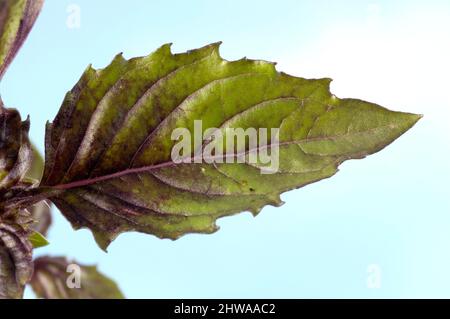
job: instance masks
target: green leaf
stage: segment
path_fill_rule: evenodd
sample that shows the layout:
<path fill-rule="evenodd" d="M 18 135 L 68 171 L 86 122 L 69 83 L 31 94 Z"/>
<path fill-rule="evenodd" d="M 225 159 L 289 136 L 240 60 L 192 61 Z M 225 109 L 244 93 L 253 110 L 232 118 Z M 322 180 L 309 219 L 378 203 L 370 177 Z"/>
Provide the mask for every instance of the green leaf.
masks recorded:
<path fill-rule="evenodd" d="M 65 258 L 61 257 L 40 257 L 35 260 L 35 267 L 31 285 L 38 298 L 53 299 L 123 299 L 123 295 L 115 282 L 99 272 L 95 266 L 83 266 L 73 261 L 69 261 Z"/>
<path fill-rule="evenodd" d="M 0 220 L 0 299 L 18 299 L 22 298 L 25 284 L 30 280 L 33 271 L 32 252 L 32 244 L 27 240 L 28 232 L 19 225 Z"/>
<path fill-rule="evenodd" d="M 126 60 L 119 54 L 106 69 L 98 70 L 88 67 L 75 87 L 68 93 L 54 122 L 46 127 L 46 160 L 41 192 L 51 192 L 52 200 L 76 229 L 86 227 L 92 230 L 99 245 L 104 249 L 119 234 L 126 231 L 139 231 L 165 238 L 175 239 L 187 233 L 211 233 L 217 230 L 216 219 L 248 210 L 256 215 L 265 205 L 281 206 L 279 194 L 334 175 L 339 164 L 348 159 L 362 158 L 380 150 L 400 136 L 418 121 L 418 115 L 390 111 L 375 104 L 351 99 L 339 99 L 329 92 L 329 79 L 304 79 L 277 72 L 273 63 L 245 59 L 229 62 L 220 57 L 217 43 L 182 54 L 172 54 L 168 44 L 145 57 Z M 211 154 L 212 163 L 177 163 L 172 160 L 172 151 L 178 141 L 172 140 L 172 134 L 176 128 L 185 128 L 194 136 L 196 119 L 202 121 L 201 133 L 210 128 L 218 128 L 215 132 L 225 132 L 231 128 L 269 129 L 268 141 L 261 137 L 256 149 L 246 145 L 235 147 L 221 156 Z M 250 162 L 250 155 L 255 151 L 271 150 L 276 155 L 275 149 L 279 146 L 279 169 L 274 172 L 266 170 L 262 161 Z M 227 144 L 218 138 L 203 144 L 217 147 L 217 155 Z M 279 141 L 272 144 L 270 128 L 279 128 Z M 184 159 L 198 159 L 198 154 L 191 150 Z M 237 155 L 242 155 L 246 163 L 236 163 Z M 231 159 L 234 163 L 216 163 L 221 159 Z"/>
<path fill-rule="evenodd" d="M 44 0 L 0 0 L 0 79 L 1 79 L 9 65 L 12 61 L 26 39 L 33 26 L 42 7 Z"/>
<path fill-rule="evenodd" d="M 49 243 L 48 241 L 40 232 L 34 231 L 28 238 L 33 247 L 34 248 L 38 248 L 47 246 Z"/>

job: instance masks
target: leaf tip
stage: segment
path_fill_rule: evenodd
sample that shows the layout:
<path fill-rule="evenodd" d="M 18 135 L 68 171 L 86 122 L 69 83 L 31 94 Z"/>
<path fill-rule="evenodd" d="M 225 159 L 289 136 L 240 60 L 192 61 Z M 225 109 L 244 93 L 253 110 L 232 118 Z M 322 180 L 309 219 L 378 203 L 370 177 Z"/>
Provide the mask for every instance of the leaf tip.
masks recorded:
<path fill-rule="evenodd" d="M 423 114 L 405 113 L 404 112 L 405 118 L 406 116 L 405 120 L 407 128 L 405 131 L 408 130 L 414 126 L 417 122 L 421 120 L 424 116 Z"/>
<path fill-rule="evenodd" d="M 28 132 L 30 127 L 30 115 L 27 115 L 27 118 L 23 121 L 22 122 L 22 126 L 25 131 Z"/>
<path fill-rule="evenodd" d="M 157 49 L 157 53 L 158 51 L 166 54 L 171 55 L 171 50 L 173 43 L 171 42 L 169 43 L 164 44 L 159 48 Z"/>
<path fill-rule="evenodd" d="M 250 208 L 249 211 L 252 215 L 254 217 L 258 216 L 262 209 L 262 207 L 257 207 L 259 208 Z"/>
<path fill-rule="evenodd" d="M 222 41 L 218 41 L 218 42 L 213 43 L 207 46 L 208 47 L 214 48 L 213 49 L 213 51 L 220 55 L 219 52 L 221 44 L 222 46 Z"/>
<path fill-rule="evenodd" d="M 322 80 L 328 85 L 330 85 L 333 80 L 332 78 L 323 78 Z"/>
<path fill-rule="evenodd" d="M 85 68 L 85 72 L 84 70 L 83 74 L 87 74 L 93 72 L 95 72 L 95 70 L 92 65 L 92 63 L 91 63 Z"/>
<path fill-rule="evenodd" d="M 103 252 L 108 253 L 108 248 L 112 241 L 113 240 L 109 238 L 104 236 L 103 235 L 98 233 L 94 233 L 94 238 L 96 242 L 99 247 Z"/>
<path fill-rule="evenodd" d="M 30 242 L 33 246 L 33 248 L 40 248 L 49 245 L 49 241 L 39 232 L 38 231 L 34 231 L 28 238 Z"/>

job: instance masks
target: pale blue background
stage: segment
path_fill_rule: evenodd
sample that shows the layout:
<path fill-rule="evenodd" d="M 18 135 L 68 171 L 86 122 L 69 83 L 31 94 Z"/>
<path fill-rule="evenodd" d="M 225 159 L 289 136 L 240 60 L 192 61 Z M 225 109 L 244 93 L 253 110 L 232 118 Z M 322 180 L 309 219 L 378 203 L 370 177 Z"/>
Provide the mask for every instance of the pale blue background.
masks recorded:
<path fill-rule="evenodd" d="M 24 115 L 30 114 L 32 121 L 31 136 L 42 151 L 45 121 L 54 117 L 65 94 L 75 83 L 88 63 L 102 69 L 121 50 L 126 57 L 147 54 L 165 42 L 174 42 L 173 51 L 180 52 L 220 40 L 224 42 L 221 51 L 226 59 L 246 57 L 277 61 L 279 70 L 305 77 L 333 77 L 332 91 L 340 97 L 354 97 L 373 101 L 393 109 L 421 113 L 426 116 L 416 127 L 382 152 L 361 161 L 351 161 L 342 165 L 340 173 L 331 179 L 282 195 L 287 205 L 277 209 L 268 206 L 256 219 L 248 213 L 220 220 L 221 231 L 213 235 L 189 235 L 175 242 L 140 234 L 124 234 L 111 245 L 107 255 L 96 246 L 88 230 L 73 232 L 67 221 L 55 210 L 55 222 L 49 236 L 51 246 L 38 250 L 36 254 L 67 254 L 84 263 L 98 263 L 101 270 L 116 279 L 127 296 L 140 298 L 249 297 L 450 297 L 450 199 L 449 182 L 450 128 L 450 1 L 297 1 L 173 1 L 47 0 L 44 10 L 27 42 L 0 85 L 2 96 L 8 106 L 19 107 Z M 73 2 L 81 7 L 81 28 L 67 28 L 67 8 Z M 381 288 L 368 289 L 368 268 L 373 263 L 381 268 Z"/>

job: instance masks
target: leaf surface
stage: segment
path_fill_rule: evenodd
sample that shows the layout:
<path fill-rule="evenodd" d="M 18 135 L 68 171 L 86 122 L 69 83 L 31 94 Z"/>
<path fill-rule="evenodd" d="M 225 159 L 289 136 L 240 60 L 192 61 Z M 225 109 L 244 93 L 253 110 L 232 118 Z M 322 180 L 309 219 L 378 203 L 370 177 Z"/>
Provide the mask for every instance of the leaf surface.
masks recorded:
<path fill-rule="evenodd" d="M 31 283 L 33 290 L 39 298 L 52 299 L 123 299 L 123 295 L 115 282 L 99 272 L 95 266 L 83 266 L 73 261 L 69 261 L 63 257 L 46 257 L 40 257 L 35 260 L 35 268 L 33 277 Z M 79 281 L 74 277 L 80 275 Z"/>
<path fill-rule="evenodd" d="M 25 284 L 30 280 L 33 272 L 32 251 L 33 248 L 31 244 L 28 240 L 28 232 L 19 225 L 0 220 L 0 299 L 18 299 L 22 298 Z"/>
<path fill-rule="evenodd" d="M 33 157 L 33 152 L 28 137 L 29 123 L 28 119 L 22 122 L 19 112 L 14 109 L 5 108 L 0 98 L 0 201 L 0 215 L 2 214 L 4 201 L 9 198 L 16 189 L 21 189 L 30 186 L 25 180 L 26 173 L 32 167 Z"/>
<path fill-rule="evenodd" d="M 17 110 L 4 107 L 3 103 L 0 98 L 0 298 L 22 298 L 24 286 L 29 280 L 33 271 L 32 254 L 32 245 L 29 239 L 30 235 L 30 226 L 33 220 L 29 211 L 13 209 L 9 210 L 4 207 L 4 203 L 22 191 L 29 188 L 32 184 L 28 181 L 27 174 L 33 166 L 33 151 L 28 138 L 29 120 L 22 121 L 20 115 Z"/>
<path fill-rule="evenodd" d="M 33 26 L 42 7 L 44 0 L 0 0 L 0 80 L 3 76 L 3 75 L 26 39 Z"/>
<path fill-rule="evenodd" d="M 34 248 L 38 248 L 46 246 L 50 243 L 48 241 L 40 232 L 36 231 L 33 231 L 28 238 L 33 247 Z"/>
<path fill-rule="evenodd" d="M 127 231 L 139 231 L 165 238 L 175 239 L 187 233 L 211 233 L 217 230 L 215 222 L 217 218 L 249 210 L 255 215 L 266 205 L 282 205 L 279 194 L 334 175 L 339 164 L 348 159 L 362 158 L 385 147 L 414 125 L 421 116 L 391 111 L 374 104 L 354 99 L 339 99 L 329 92 L 329 79 L 304 79 L 277 72 L 274 63 L 244 59 L 229 62 L 220 57 L 218 43 L 203 48 L 180 54 L 172 54 L 168 44 L 145 57 L 126 60 L 119 54 L 106 69 L 96 70 L 89 66 L 75 86 L 67 95 L 55 120 L 46 127 L 46 160 L 41 189 L 56 191 L 51 199 L 76 229 L 86 227 L 92 230 L 99 246 L 105 249 L 118 234 Z M 262 137 L 255 149 L 246 144 L 234 147 L 231 153 L 227 150 L 222 157 L 211 152 L 212 162 L 184 163 L 174 162 L 171 154 L 178 141 L 172 139 L 172 134 L 176 128 L 184 128 L 194 135 L 196 119 L 202 121 L 202 133 L 212 134 L 206 129 L 217 128 L 214 132 L 226 132 L 229 128 L 256 129 L 269 129 L 268 144 Z M 261 174 L 265 167 L 264 161 L 251 162 L 250 155 L 255 151 L 274 151 L 279 146 L 279 167 L 274 174 Z M 226 141 L 216 140 L 199 142 L 220 150 L 225 148 Z M 270 128 L 279 128 L 279 142 L 271 143 Z M 184 160 L 198 158 L 197 148 L 192 147 L 191 153 L 184 155 Z M 244 158 L 244 163 L 236 163 L 237 157 Z M 232 157 L 234 162 L 225 161 Z"/>

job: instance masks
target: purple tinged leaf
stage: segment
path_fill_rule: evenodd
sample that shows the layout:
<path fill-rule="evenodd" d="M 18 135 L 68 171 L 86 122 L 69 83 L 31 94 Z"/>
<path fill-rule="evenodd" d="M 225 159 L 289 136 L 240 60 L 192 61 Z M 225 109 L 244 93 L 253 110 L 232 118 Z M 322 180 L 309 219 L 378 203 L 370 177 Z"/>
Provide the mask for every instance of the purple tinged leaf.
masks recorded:
<path fill-rule="evenodd" d="M 40 202 L 27 209 L 7 209 L 3 206 L 7 200 L 11 200 L 17 194 L 36 184 L 36 180 L 32 182 L 28 180 L 40 171 L 42 176 L 43 163 L 38 164 L 40 158 L 36 157 L 37 161 L 33 161 L 33 151 L 28 138 L 29 121 L 22 122 L 18 110 L 5 108 L 0 98 L 0 298 L 22 298 L 24 286 L 30 279 L 33 271 L 32 254 L 33 246 L 29 239 L 33 232 L 32 227 L 45 232 L 50 222 L 48 215 L 48 203 Z M 40 223 L 35 223 L 35 218 L 39 218 Z M 45 205 L 41 208 L 41 203 Z"/>
<path fill-rule="evenodd" d="M 0 0 L 0 79 L 2 78 L 6 70 L 16 55 L 26 39 L 34 24 L 38 16 L 43 5 L 44 0 Z"/>
<path fill-rule="evenodd" d="M 0 199 L 3 199 L 0 203 L 0 215 L 3 210 L 4 200 L 11 196 L 11 192 L 31 186 L 25 179 L 28 170 L 32 167 L 33 159 L 33 152 L 28 138 L 29 120 L 22 122 L 20 115 L 17 110 L 4 108 L 3 103 L 0 98 Z"/>
<path fill-rule="evenodd" d="M 137 231 L 153 234 L 161 238 L 176 239 L 187 233 L 212 233 L 218 229 L 215 223 L 218 218 L 246 211 L 256 214 L 266 205 L 281 206 L 280 194 L 335 175 L 339 164 L 348 159 L 362 158 L 381 150 L 409 129 L 421 118 L 417 115 L 390 111 L 375 104 L 353 99 L 340 99 L 331 94 L 329 88 L 330 79 L 304 79 L 277 72 L 273 63 L 244 59 L 229 62 L 220 57 L 218 43 L 180 54 L 172 54 L 167 44 L 148 56 L 126 60 L 120 55 L 116 56 L 110 65 L 100 71 L 89 67 L 72 90 L 68 92 L 54 121 L 47 124 L 45 169 L 41 185 L 43 193 L 51 191 L 48 195 L 75 228 L 90 228 L 98 244 L 104 249 L 123 231 Z M 192 163 L 180 163 L 172 161 L 171 152 L 178 141 L 172 140 L 172 134 L 176 128 L 185 128 L 192 137 L 196 131 L 195 122 L 202 121 L 201 135 L 207 128 L 217 128 L 221 132 L 231 129 L 262 129 L 279 128 L 279 142 L 251 150 L 248 145 L 235 151 L 245 156 L 245 163 L 192 162 L 198 156 L 191 150 L 185 158 Z M 260 151 L 279 146 L 279 169 L 273 174 L 261 174 L 262 162 L 249 162 L 249 151 Z"/>
<path fill-rule="evenodd" d="M 28 240 L 29 233 L 21 226 L 0 220 L 0 298 L 11 298 L 18 299 L 22 298 L 25 284 L 27 284 L 31 278 L 33 272 L 32 251 L 33 248 L 31 244 Z"/>
<path fill-rule="evenodd" d="M 38 257 L 35 261 L 34 275 L 31 281 L 31 285 L 37 297 L 48 299 L 122 299 L 124 297 L 116 283 L 98 271 L 97 267 L 81 265 L 64 257 L 46 257 Z"/>

